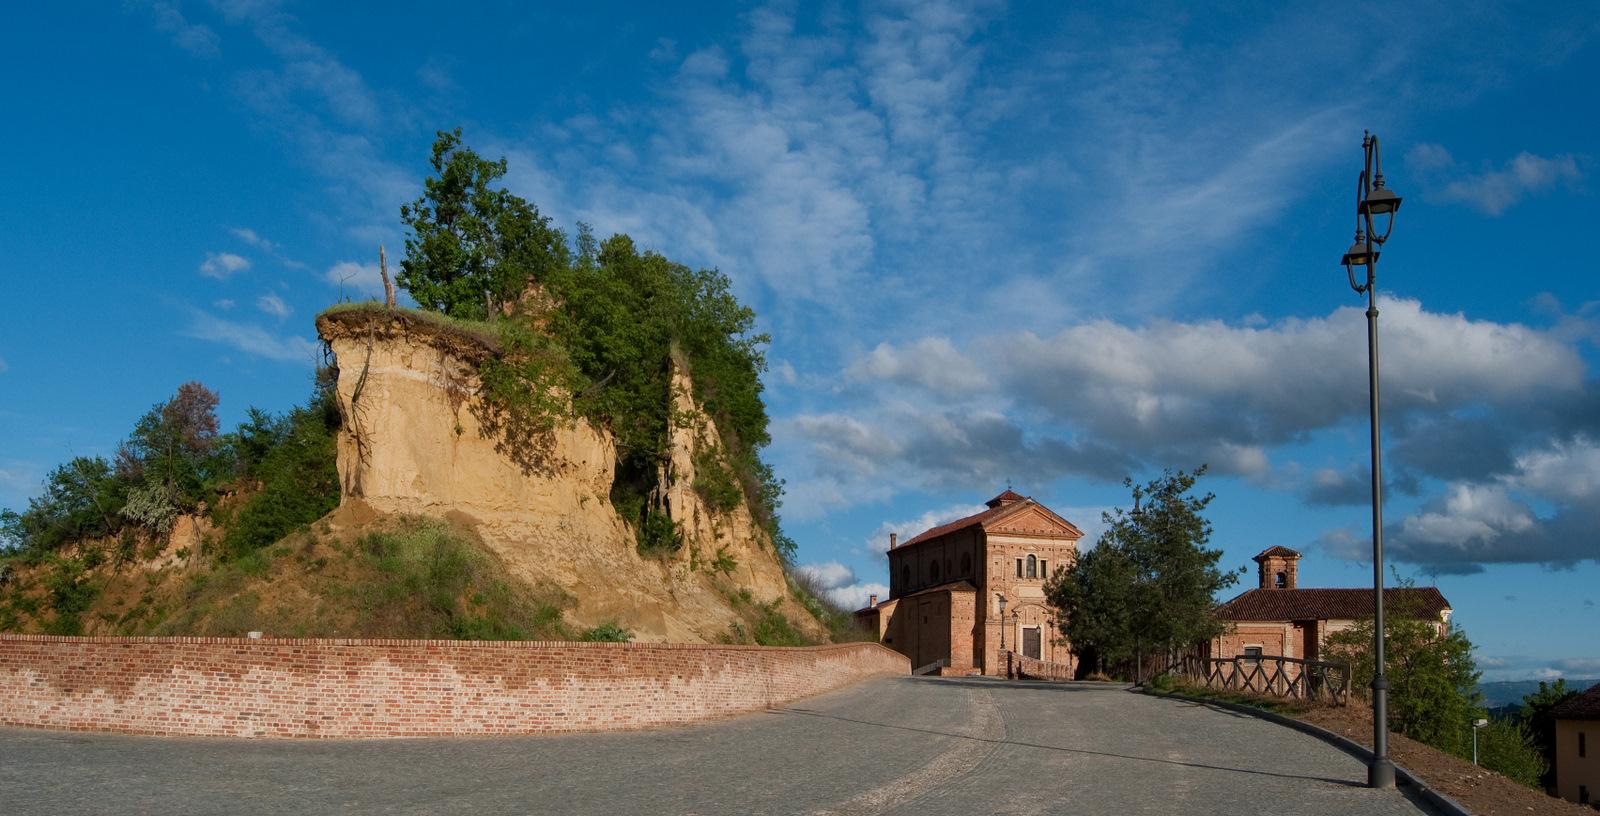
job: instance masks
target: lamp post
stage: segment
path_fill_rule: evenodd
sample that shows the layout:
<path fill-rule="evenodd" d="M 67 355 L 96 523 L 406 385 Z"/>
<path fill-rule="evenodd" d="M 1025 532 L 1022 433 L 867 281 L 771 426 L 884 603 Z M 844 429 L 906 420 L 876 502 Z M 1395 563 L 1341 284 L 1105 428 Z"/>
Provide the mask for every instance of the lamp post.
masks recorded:
<path fill-rule="evenodd" d="M 1387 693 L 1389 686 L 1386 676 L 1383 584 L 1382 491 L 1378 345 L 1375 281 L 1379 249 L 1389 238 L 1401 199 L 1384 185 L 1378 136 L 1366 132 L 1363 140 L 1364 166 L 1358 180 L 1356 240 L 1342 258 L 1352 290 L 1367 296 L 1369 390 L 1373 560 L 1375 617 L 1374 621 L 1373 738 L 1373 758 L 1369 766 L 1369 787 L 1388 788 L 1394 787 L 1395 771 L 1388 754 L 1387 725 Z M 1384 231 L 1380 236 L 1375 229 L 1374 216 L 1388 216 Z M 1366 266 L 1365 283 L 1358 282 L 1355 271 L 1356 266 Z"/>
<path fill-rule="evenodd" d="M 1474 721 L 1472 725 L 1473 733 L 1473 763 L 1476 767 L 1479 763 L 1478 746 L 1478 730 L 1488 725 L 1488 720 L 1481 718 Z"/>
<path fill-rule="evenodd" d="M 1000 635 L 999 649 L 1002 653 L 1005 649 L 1005 613 L 1007 605 L 1007 601 L 1004 595 L 998 596 Z"/>

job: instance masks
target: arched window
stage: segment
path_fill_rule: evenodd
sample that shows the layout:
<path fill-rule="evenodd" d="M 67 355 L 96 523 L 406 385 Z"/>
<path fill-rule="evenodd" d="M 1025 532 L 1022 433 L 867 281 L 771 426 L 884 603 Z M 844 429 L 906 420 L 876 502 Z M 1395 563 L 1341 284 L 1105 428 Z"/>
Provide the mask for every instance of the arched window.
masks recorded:
<path fill-rule="evenodd" d="M 902 566 L 902 592 L 908 590 L 911 583 L 911 566 L 908 564 Z"/>
<path fill-rule="evenodd" d="M 1276 573 L 1274 581 L 1276 588 L 1282 589 L 1287 587 L 1287 577 L 1286 572 L 1280 571 Z"/>
<path fill-rule="evenodd" d="M 961 575 L 970 577 L 972 570 L 971 553 L 963 553 L 961 557 Z"/>
<path fill-rule="evenodd" d="M 936 560 L 930 563 L 930 581 L 936 583 L 940 580 L 940 567 L 939 562 Z"/>
<path fill-rule="evenodd" d="M 1034 554 L 1028 554 L 1026 561 L 1026 577 L 1030 579 L 1037 578 L 1037 560 Z"/>

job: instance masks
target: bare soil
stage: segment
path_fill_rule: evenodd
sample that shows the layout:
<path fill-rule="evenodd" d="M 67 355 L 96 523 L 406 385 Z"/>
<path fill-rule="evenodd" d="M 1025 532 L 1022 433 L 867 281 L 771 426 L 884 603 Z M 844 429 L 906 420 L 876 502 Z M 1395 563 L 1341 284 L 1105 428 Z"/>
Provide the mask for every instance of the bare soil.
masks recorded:
<path fill-rule="evenodd" d="M 1503 776 L 1404 736 L 1390 734 L 1390 754 L 1395 762 L 1423 780 L 1426 784 L 1480 816 L 1506 816 L 1513 814 L 1544 816 L 1594 816 L 1595 810 L 1526 787 Z M 1357 705 L 1336 708 L 1321 707 L 1295 712 L 1292 716 L 1343 736 L 1370 749 L 1372 742 L 1372 720 L 1370 710 Z"/>

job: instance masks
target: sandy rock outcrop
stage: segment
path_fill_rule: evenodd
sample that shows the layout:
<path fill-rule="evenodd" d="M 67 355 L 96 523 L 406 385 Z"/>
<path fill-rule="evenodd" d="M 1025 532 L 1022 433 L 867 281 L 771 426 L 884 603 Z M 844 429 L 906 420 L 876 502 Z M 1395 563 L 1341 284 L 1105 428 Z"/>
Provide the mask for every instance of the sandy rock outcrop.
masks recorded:
<path fill-rule="evenodd" d="M 669 561 L 639 556 L 633 534 L 609 501 L 617 454 L 610 434 L 581 420 L 555 431 L 536 468 L 525 468 L 479 420 L 477 362 L 497 351 L 492 340 L 449 330 L 408 315 L 353 311 L 323 315 L 316 325 L 339 362 L 338 395 L 345 421 L 337 443 L 342 505 L 359 503 L 383 513 L 425 514 L 473 526 L 514 575 L 536 585 L 553 584 L 576 599 L 567 617 L 582 627 L 615 620 L 643 641 L 715 641 L 740 616 L 712 582 L 705 562 L 721 548 L 739 563 L 726 582 L 765 602 L 788 596 L 781 565 L 743 503 L 729 514 L 712 514 L 692 489 L 695 445 L 716 444 L 715 428 L 689 395 L 686 377 L 677 408 L 696 419 L 672 431 L 674 479 L 667 492 L 668 511 L 686 532 L 685 548 Z"/>

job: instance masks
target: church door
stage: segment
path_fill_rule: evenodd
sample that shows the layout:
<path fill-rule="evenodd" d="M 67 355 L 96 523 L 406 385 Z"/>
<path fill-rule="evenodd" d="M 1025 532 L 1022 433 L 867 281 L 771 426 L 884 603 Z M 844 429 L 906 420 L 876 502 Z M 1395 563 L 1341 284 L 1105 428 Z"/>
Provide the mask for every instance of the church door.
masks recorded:
<path fill-rule="evenodd" d="M 1041 659 L 1041 630 L 1037 627 L 1028 627 L 1023 630 L 1023 654 L 1030 658 L 1037 659 Z"/>

